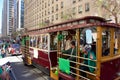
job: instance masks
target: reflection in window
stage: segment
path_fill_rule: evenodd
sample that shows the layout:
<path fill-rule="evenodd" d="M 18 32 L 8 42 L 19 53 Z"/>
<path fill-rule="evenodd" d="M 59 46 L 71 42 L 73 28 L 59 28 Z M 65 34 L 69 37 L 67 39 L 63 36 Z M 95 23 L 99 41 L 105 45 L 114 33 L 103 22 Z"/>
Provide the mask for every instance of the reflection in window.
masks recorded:
<path fill-rule="evenodd" d="M 64 5 L 62 1 L 61 3 L 61 7 L 62 9 Z"/>
<path fill-rule="evenodd" d="M 115 34 L 114 39 L 115 37 L 114 41 L 115 39 L 114 44 L 114 53 L 117 54 L 118 54 L 118 48 L 119 44 L 118 40 L 119 40 L 120 31 L 119 30 L 115 30 Z"/>
<path fill-rule="evenodd" d="M 47 50 L 48 48 L 48 35 L 43 35 L 42 38 L 42 49 L 43 49 Z"/>
<path fill-rule="evenodd" d="M 33 47 L 33 38 L 31 36 L 30 41 L 30 47 Z"/>
<path fill-rule="evenodd" d="M 106 56 L 109 55 L 110 51 L 110 31 L 108 30 L 103 30 L 102 35 L 102 56 Z"/>
<path fill-rule="evenodd" d="M 72 11 L 73 13 L 74 16 L 76 12 L 76 10 L 75 6 Z"/>
<path fill-rule="evenodd" d="M 37 37 L 34 37 L 32 43 L 33 41 L 33 47 L 36 47 Z"/>
<path fill-rule="evenodd" d="M 78 13 L 82 13 L 82 6 L 81 4 L 78 8 Z"/>
<path fill-rule="evenodd" d="M 50 38 L 51 36 L 50 40 L 51 38 L 50 42 L 51 40 L 50 45 L 51 50 L 57 50 L 57 34 L 51 34 Z"/>
<path fill-rule="evenodd" d="M 90 6 L 89 3 L 86 3 L 85 6 L 85 10 L 86 12 L 90 10 Z"/>

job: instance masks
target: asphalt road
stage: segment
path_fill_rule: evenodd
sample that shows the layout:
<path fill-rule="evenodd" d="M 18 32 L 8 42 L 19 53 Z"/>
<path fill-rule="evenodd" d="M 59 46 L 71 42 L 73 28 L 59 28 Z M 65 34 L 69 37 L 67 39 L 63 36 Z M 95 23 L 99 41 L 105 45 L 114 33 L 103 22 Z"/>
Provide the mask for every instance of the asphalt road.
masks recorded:
<path fill-rule="evenodd" d="M 13 56 L 9 57 L 9 59 L 12 64 L 12 69 L 14 74 L 12 75 L 14 75 L 16 80 L 50 80 L 49 77 L 48 75 L 47 77 L 47 75 L 43 73 L 39 70 L 37 68 L 30 66 L 32 67 L 28 66 L 24 66 L 23 62 L 22 61 L 21 56 Z"/>

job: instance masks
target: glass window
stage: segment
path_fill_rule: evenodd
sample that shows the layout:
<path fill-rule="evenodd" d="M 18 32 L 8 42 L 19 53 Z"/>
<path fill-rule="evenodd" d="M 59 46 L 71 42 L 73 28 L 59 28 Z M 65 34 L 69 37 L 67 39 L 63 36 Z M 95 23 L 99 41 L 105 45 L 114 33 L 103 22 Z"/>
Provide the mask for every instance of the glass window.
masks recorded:
<path fill-rule="evenodd" d="M 40 46 L 38 46 L 41 50 L 42 48 L 42 39 L 40 35 L 38 39 L 39 44 L 38 45 Z"/>
<path fill-rule="evenodd" d="M 36 46 L 37 42 L 37 37 L 34 37 L 33 40 L 33 47 L 37 47 L 37 44 Z"/>
<path fill-rule="evenodd" d="M 94 67 L 96 67 L 96 62 L 92 60 L 96 60 L 96 53 L 97 55 L 96 51 L 96 47 L 97 35 L 97 31 L 96 27 L 92 27 L 90 28 L 86 28 L 80 29 L 80 56 L 84 58 L 80 58 L 81 64 L 84 64 L 88 66 L 80 65 L 80 70 L 88 71 L 92 73 L 95 71 L 95 68 L 91 68 Z M 84 67 L 88 68 L 88 70 L 81 68 Z M 80 72 L 83 73 L 83 71 Z M 88 67 L 91 66 L 92 66 L 92 67 Z"/>
<path fill-rule="evenodd" d="M 56 11 L 58 11 L 58 4 L 56 4 Z"/>
<path fill-rule="evenodd" d="M 58 14 L 56 14 L 56 20 L 58 20 Z"/>
<path fill-rule="evenodd" d="M 54 0 L 52 0 L 52 5 L 54 2 Z"/>
<path fill-rule="evenodd" d="M 45 9 L 47 7 L 47 3 L 45 3 Z"/>
<path fill-rule="evenodd" d="M 54 7 L 52 7 L 52 14 L 54 11 Z"/>
<path fill-rule="evenodd" d="M 52 15 L 52 21 L 54 21 L 54 15 Z"/>
<path fill-rule="evenodd" d="M 48 35 L 42 35 L 42 49 L 48 50 Z"/>
<path fill-rule="evenodd" d="M 33 45 L 33 39 L 34 38 L 30 37 L 30 47 L 34 46 Z"/>
<path fill-rule="evenodd" d="M 63 12 L 61 12 L 61 18 L 63 18 Z"/>
<path fill-rule="evenodd" d="M 76 0 L 73 0 L 73 3 L 76 3 Z"/>
<path fill-rule="evenodd" d="M 50 47 L 51 45 L 50 50 L 57 50 L 57 33 L 53 33 L 49 36 L 51 37 L 50 40 L 51 38 L 50 43 Z"/>
<path fill-rule="evenodd" d="M 81 4 L 78 8 L 78 13 L 82 13 L 82 6 Z"/>
<path fill-rule="evenodd" d="M 108 29 L 104 29 L 102 32 L 102 56 L 108 56 L 110 53 L 110 30 Z"/>
<path fill-rule="evenodd" d="M 74 16 L 76 12 L 76 8 L 74 6 L 73 10 L 73 14 Z"/>
<path fill-rule="evenodd" d="M 119 44 L 120 39 L 119 41 L 120 37 L 119 39 L 120 35 L 119 37 L 120 33 L 120 30 L 115 29 L 117 30 L 115 30 L 114 43 L 114 54 L 118 54 L 119 52 L 118 53 L 119 49 L 119 46 L 120 42 Z"/>
<path fill-rule="evenodd" d="M 90 7 L 89 3 L 85 3 L 85 10 L 87 13 L 90 9 Z"/>
<path fill-rule="evenodd" d="M 61 2 L 61 8 L 65 7 L 64 6 L 63 2 Z"/>
<path fill-rule="evenodd" d="M 50 14 L 50 10 L 48 8 L 48 14 Z"/>

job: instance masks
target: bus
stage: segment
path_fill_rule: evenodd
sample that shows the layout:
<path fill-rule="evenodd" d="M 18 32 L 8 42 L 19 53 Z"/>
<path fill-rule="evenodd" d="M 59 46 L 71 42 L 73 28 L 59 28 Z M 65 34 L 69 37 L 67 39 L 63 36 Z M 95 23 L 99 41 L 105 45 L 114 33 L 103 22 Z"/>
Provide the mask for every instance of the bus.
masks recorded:
<path fill-rule="evenodd" d="M 86 16 L 81 18 L 70 20 L 64 22 L 51 25 L 41 28 L 37 29 L 29 30 L 23 35 L 22 40 L 22 48 L 23 60 L 25 64 L 30 65 L 34 65 L 55 80 L 114 80 L 119 78 L 120 74 L 120 34 L 120 25 L 114 23 L 110 23 L 105 19 L 101 17 L 93 16 Z M 69 47 L 69 49 L 66 48 Z"/>

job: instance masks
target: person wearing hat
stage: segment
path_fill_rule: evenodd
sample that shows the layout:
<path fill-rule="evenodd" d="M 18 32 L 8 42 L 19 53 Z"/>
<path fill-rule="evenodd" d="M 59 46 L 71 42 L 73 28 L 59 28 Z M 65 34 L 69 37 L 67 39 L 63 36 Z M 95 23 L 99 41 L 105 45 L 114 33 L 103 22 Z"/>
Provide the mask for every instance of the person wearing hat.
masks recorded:
<path fill-rule="evenodd" d="M 83 52 L 84 53 L 83 56 L 85 58 L 92 59 L 90 60 L 88 60 L 84 59 L 83 64 L 87 65 L 89 65 L 87 66 L 82 65 L 80 67 L 81 70 L 88 71 L 93 73 L 95 69 L 90 67 L 88 67 L 88 66 L 92 66 L 95 67 L 96 65 L 97 64 L 93 61 L 90 61 L 92 60 L 96 60 L 96 56 L 95 51 L 96 49 L 94 44 L 91 45 L 88 45 L 84 47 Z M 87 76 L 86 73 L 81 71 L 82 72 L 80 72 L 83 77 L 86 77 Z"/>

